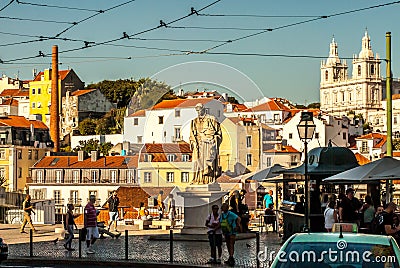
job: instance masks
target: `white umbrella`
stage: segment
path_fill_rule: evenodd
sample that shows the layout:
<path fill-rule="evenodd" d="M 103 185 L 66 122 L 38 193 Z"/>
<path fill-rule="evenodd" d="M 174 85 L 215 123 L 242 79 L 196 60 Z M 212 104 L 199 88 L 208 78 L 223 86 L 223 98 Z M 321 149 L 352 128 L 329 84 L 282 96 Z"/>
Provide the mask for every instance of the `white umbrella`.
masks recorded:
<path fill-rule="evenodd" d="M 379 180 L 389 179 L 400 178 L 400 166 L 385 171 L 379 174 L 373 175 L 370 176 L 370 179 L 374 179 Z"/>
<path fill-rule="evenodd" d="M 400 161 L 388 156 L 386 156 L 380 159 L 369 163 L 337 174 L 329 177 L 323 180 L 324 182 L 339 183 L 347 183 L 351 184 L 358 183 L 365 183 L 373 181 L 378 181 L 382 179 L 382 177 L 375 177 L 391 169 L 400 168 Z"/>

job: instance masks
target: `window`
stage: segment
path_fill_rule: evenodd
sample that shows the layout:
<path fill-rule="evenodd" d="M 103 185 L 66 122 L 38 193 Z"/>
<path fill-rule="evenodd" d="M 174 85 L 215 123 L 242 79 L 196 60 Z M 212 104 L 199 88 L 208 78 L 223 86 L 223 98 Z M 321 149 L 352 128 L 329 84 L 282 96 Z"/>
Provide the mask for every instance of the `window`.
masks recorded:
<path fill-rule="evenodd" d="M 17 153 L 17 157 L 18 159 L 22 159 L 22 150 L 18 150 Z"/>
<path fill-rule="evenodd" d="M 152 155 L 150 154 L 144 154 L 144 160 L 142 161 L 147 162 L 151 162 L 152 160 Z"/>
<path fill-rule="evenodd" d="M 98 181 L 98 175 L 97 170 L 92 170 L 91 173 L 92 179 L 92 183 L 97 183 Z"/>
<path fill-rule="evenodd" d="M 174 172 L 167 172 L 167 179 L 166 177 L 167 182 L 172 183 L 174 182 Z"/>
<path fill-rule="evenodd" d="M 41 88 L 38 88 L 37 90 L 37 94 L 41 94 Z"/>
<path fill-rule="evenodd" d="M 394 121 L 394 124 L 397 124 L 397 116 L 395 116 L 393 117 Z"/>
<path fill-rule="evenodd" d="M 181 182 L 184 183 L 188 183 L 189 181 L 189 172 L 181 172 Z"/>
<path fill-rule="evenodd" d="M 70 193 L 70 203 L 75 204 L 79 204 L 78 191 L 76 190 L 71 190 Z"/>
<path fill-rule="evenodd" d="M 54 196 L 55 204 L 61 204 L 61 194 L 60 190 L 54 190 L 53 195 Z"/>
<path fill-rule="evenodd" d="M 6 159 L 6 150 L 5 149 L 1 149 L 0 152 L 0 159 Z"/>
<path fill-rule="evenodd" d="M 358 67 L 358 76 L 361 76 L 361 65 L 358 65 L 357 69 Z"/>
<path fill-rule="evenodd" d="M 345 100 L 345 94 L 346 93 L 342 92 L 342 102 L 346 101 Z"/>
<path fill-rule="evenodd" d="M 143 140 L 142 136 L 137 136 L 137 143 L 139 143 L 139 144 L 143 142 Z"/>
<path fill-rule="evenodd" d="M 221 111 L 219 109 L 217 112 L 217 117 L 220 117 L 221 115 Z"/>
<path fill-rule="evenodd" d="M 127 183 L 132 184 L 130 183 L 135 183 L 135 170 L 127 170 L 126 179 L 127 177 Z"/>
<path fill-rule="evenodd" d="M 280 123 L 280 115 L 278 114 L 274 114 L 274 122 L 276 123 Z"/>
<path fill-rule="evenodd" d="M 289 139 L 292 139 L 293 138 L 293 134 L 291 133 L 289 133 Z"/>
<path fill-rule="evenodd" d="M 112 170 L 110 171 L 111 179 L 111 183 L 116 183 L 117 181 L 117 170 Z"/>
<path fill-rule="evenodd" d="M 267 159 L 266 163 L 267 167 L 273 166 L 272 165 L 272 158 L 271 157 L 267 157 L 266 161 Z"/>
<path fill-rule="evenodd" d="M 248 166 L 252 165 L 252 154 L 247 154 L 246 157 L 246 165 Z"/>
<path fill-rule="evenodd" d="M 328 81 L 329 75 L 328 71 L 326 69 L 325 74 L 325 81 Z"/>
<path fill-rule="evenodd" d="M 164 116 L 160 116 L 158 117 L 159 121 L 158 119 L 159 123 L 159 124 L 163 124 L 164 122 Z"/>
<path fill-rule="evenodd" d="M 138 125 L 138 118 L 134 118 L 134 122 L 133 123 L 134 125 Z"/>
<path fill-rule="evenodd" d="M 346 132 L 343 132 L 342 134 L 343 140 L 346 140 L 346 135 L 347 137 Z"/>
<path fill-rule="evenodd" d="M 35 88 L 32 88 L 32 94 L 35 94 Z"/>
<path fill-rule="evenodd" d="M 48 94 L 51 94 L 51 90 L 52 90 L 50 86 L 48 89 Z"/>
<path fill-rule="evenodd" d="M 370 67 L 370 74 L 373 75 L 375 74 L 375 68 L 374 67 L 376 66 L 372 65 Z"/>
<path fill-rule="evenodd" d="M 181 139 L 181 127 L 175 127 L 174 130 L 174 138 L 176 141 Z"/>
<path fill-rule="evenodd" d="M 188 154 L 183 154 L 182 157 L 182 162 L 189 162 L 190 160 L 190 155 Z"/>
<path fill-rule="evenodd" d="M 368 142 L 366 141 L 362 141 L 362 145 L 361 150 L 362 153 L 367 153 L 368 151 Z"/>
<path fill-rule="evenodd" d="M 319 139 L 319 133 L 317 132 L 315 132 L 315 139 Z"/>
<path fill-rule="evenodd" d="M 18 178 L 22 178 L 22 167 L 18 167 Z"/>
<path fill-rule="evenodd" d="M 96 190 L 89 190 L 88 195 L 90 197 L 92 195 L 96 197 L 96 201 L 97 199 L 98 194 Z"/>
<path fill-rule="evenodd" d="M 43 177 L 43 172 L 42 170 L 38 170 L 36 176 L 37 174 L 37 183 L 42 183 L 44 182 Z"/>
<path fill-rule="evenodd" d="M 169 154 L 167 155 L 167 159 L 170 163 L 171 162 L 175 161 L 176 157 L 176 155 L 174 154 Z"/>
<path fill-rule="evenodd" d="M 179 109 L 175 109 L 175 117 L 180 117 L 180 110 Z"/>
<path fill-rule="evenodd" d="M 151 172 L 144 172 L 144 183 L 151 183 L 152 176 L 150 175 L 152 175 Z"/>
<path fill-rule="evenodd" d="M 80 181 L 80 179 L 79 172 L 80 174 L 79 170 L 73 170 L 72 176 L 73 178 L 73 183 L 79 183 Z"/>
<path fill-rule="evenodd" d="M 34 152 L 35 154 L 35 158 L 34 156 L 35 160 L 38 160 L 38 150 L 35 150 Z"/>
<path fill-rule="evenodd" d="M 250 136 L 246 136 L 246 146 L 247 148 L 251 148 L 252 144 L 252 137 Z"/>
<path fill-rule="evenodd" d="M 36 108 L 36 106 L 35 102 L 32 102 L 32 108 Z"/>
<path fill-rule="evenodd" d="M 291 164 L 292 166 L 297 164 L 297 156 L 296 155 L 292 155 L 290 156 L 291 162 Z"/>
<path fill-rule="evenodd" d="M 55 171 L 56 179 L 56 183 L 62 183 L 62 170 L 57 170 Z"/>
<path fill-rule="evenodd" d="M 350 91 L 348 94 L 349 101 L 352 101 L 352 93 Z"/>
<path fill-rule="evenodd" d="M 28 160 L 32 160 L 32 150 L 28 150 Z"/>

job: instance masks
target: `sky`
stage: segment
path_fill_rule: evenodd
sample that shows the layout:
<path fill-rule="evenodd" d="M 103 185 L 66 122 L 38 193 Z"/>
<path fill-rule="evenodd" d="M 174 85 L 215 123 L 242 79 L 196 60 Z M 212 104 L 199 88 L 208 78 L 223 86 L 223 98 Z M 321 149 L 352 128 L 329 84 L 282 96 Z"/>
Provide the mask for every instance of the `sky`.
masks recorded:
<path fill-rule="evenodd" d="M 174 88 L 193 89 L 218 89 L 248 101 L 263 97 L 283 97 L 295 103 L 306 104 L 319 101 L 320 62 L 328 57 L 330 43 L 333 37 L 338 44 L 339 57 L 347 60 L 350 74 L 352 56 L 361 51 L 361 40 L 366 30 L 371 38 L 372 51 L 384 59 L 386 55 L 385 33 L 392 32 L 392 70 L 395 77 L 399 77 L 399 57 L 400 31 L 397 17 L 400 12 L 400 2 L 391 1 L 339 0 L 332 1 L 318 0 L 299 1 L 233 0 L 135 0 L 115 0 L 111 1 L 99 0 L 70 1 L 52 0 L 0 0 L 0 73 L 25 80 L 32 79 L 33 69 L 40 71 L 51 67 L 51 48 L 57 44 L 59 51 L 60 70 L 72 68 L 86 84 L 107 80 L 149 77 L 165 82 Z M 386 63 L 382 61 L 381 76 L 385 77 Z M 188 16 L 193 6 L 193 15 Z M 167 26 L 159 27 L 163 22 Z"/>

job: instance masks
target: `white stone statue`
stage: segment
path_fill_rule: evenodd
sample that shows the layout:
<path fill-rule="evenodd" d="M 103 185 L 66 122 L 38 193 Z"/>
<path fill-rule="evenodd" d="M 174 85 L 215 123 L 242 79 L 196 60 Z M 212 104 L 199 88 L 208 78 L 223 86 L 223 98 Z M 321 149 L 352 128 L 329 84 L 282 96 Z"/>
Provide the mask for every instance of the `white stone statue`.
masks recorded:
<path fill-rule="evenodd" d="M 194 178 L 191 184 L 206 184 L 213 183 L 220 174 L 219 161 L 218 162 L 219 149 L 222 139 L 220 124 L 214 116 L 207 114 L 204 107 L 200 102 L 194 107 L 198 113 L 198 117 L 192 120 L 190 132 L 190 144 L 193 152 L 192 157 L 194 165 Z"/>

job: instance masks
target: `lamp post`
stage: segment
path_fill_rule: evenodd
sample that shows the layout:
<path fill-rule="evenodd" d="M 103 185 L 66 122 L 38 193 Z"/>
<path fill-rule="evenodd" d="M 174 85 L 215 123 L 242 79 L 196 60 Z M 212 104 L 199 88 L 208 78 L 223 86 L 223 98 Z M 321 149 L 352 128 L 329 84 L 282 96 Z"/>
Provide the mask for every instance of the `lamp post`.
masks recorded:
<path fill-rule="evenodd" d="M 305 216 L 304 231 L 308 231 L 310 226 L 310 196 L 309 189 L 308 166 L 308 151 L 307 149 L 308 141 L 312 139 L 315 131 L 316 126 L 313 121 L 313 113 L 311 112 L 303 111 L 301 114 L 301 118 L 299 123 L 297 126 L 299 137 L 304 143 L 304 171 L 305 183 L 304 187 L 305 195 Z"/>

